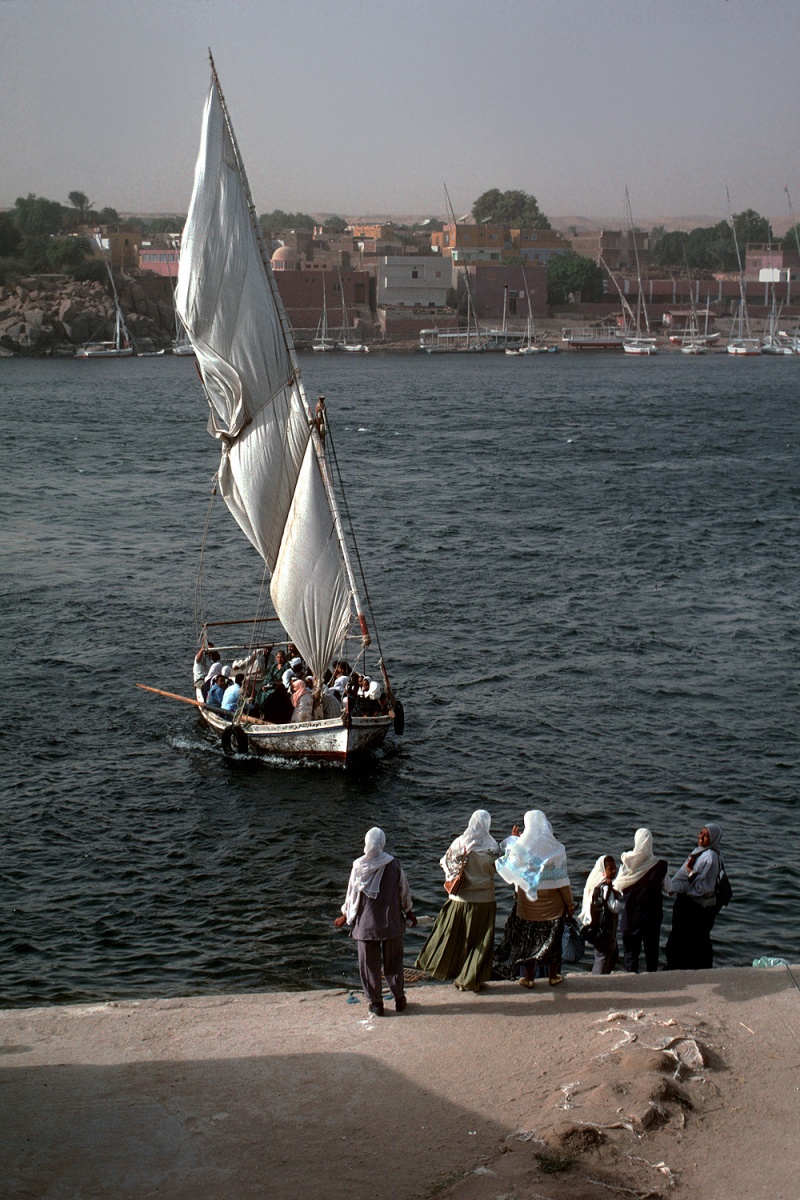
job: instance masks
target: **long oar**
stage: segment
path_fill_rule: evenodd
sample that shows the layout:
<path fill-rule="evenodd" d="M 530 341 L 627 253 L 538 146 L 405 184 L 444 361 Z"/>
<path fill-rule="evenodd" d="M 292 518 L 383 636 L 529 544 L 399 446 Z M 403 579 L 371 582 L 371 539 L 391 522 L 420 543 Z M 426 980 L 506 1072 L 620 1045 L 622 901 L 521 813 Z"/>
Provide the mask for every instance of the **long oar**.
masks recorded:
<path fill-rule="evenodd" d="M 160 689 L 136 683 L 136 687 L 164 697 L 179 701 L 199 708 L 208 710 L 222 715 L 227 711 L 207 704 L 202 702 Z M 238 718 L 240 722 L 260 723 L 257 718 L 247 715 L 242 715 Z"/>

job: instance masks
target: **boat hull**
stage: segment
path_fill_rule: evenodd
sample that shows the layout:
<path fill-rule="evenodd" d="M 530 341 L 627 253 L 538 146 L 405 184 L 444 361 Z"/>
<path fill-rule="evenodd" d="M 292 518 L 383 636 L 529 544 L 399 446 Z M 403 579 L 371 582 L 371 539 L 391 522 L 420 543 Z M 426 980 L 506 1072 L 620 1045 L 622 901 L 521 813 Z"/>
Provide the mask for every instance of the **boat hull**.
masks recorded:
<path fill-rule="evenodd" d="M 97 344 L 90 344 L 80 348 L 75 353 L 74 358 L 110 358 L 129 357 L 133 355 L 133 349 L 129 347 L 116 348 L 113 344 L 105 345 L 99 343 Z"/>
<path fill-rule="evenodd" d="M 321 761 L 343 766 L 352 760 L 380 746 L 393 724 L 393 717 L 386 715 L 370 717 L 354 717 L 348 727 L 341 717 L 324 720 L 281 724 L 249 722 L 236 726 L 246 735 L 248 751 L 256 755 L 302 761 Z M 207 709 L 200 709 L 201 717 L 208 726 L 221 736 L 227 730 L 231 728 L 231 722 Z M 202 701 L 202 693 L 197 691 L 198 699 Z"/>

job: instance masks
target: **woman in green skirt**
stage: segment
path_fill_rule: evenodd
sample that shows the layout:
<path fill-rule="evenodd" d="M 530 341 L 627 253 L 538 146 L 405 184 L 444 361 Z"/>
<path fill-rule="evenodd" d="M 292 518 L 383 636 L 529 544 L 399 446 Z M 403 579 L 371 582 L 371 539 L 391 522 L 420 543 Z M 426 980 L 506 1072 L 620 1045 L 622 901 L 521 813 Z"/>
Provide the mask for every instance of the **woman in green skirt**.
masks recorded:
<path fill-rule="evenodd" d="M 490 833 L 491 817 L 485 810 L 478 810 L 472 814 L 465 832 L 453 842 L 440 862 L 445 874 L 445 887 L 449 895 L 415 964 L 417 968 L 440 980 L 452 980 L 459 990 L 478 992 L 491 976 L 496 909 L 494 876 L 496 860 L 500 854 L 499 846 Z"/>

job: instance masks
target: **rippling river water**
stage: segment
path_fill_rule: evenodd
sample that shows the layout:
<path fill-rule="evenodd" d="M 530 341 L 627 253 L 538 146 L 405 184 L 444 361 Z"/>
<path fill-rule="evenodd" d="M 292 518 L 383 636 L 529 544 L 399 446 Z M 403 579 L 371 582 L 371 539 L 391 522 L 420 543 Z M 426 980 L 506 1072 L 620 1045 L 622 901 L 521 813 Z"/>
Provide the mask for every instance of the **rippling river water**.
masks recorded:
<path fill-rule="evenodd" d="M 308 394 L 325 393 L 389 670 L 407 711 L 406 735 L 363 770 L 303 769 L 225 758 L 189 708 L 137 691 L 135 681 L 189 694 L 195 640 L 194 594 L 202 527 L 217 461 L 192 360 L 164 358 L 100 362 L 0 360 L 0 416 L 5 454 L 2 544 L 5 682 L 0 1005 L 325 986 L 356 980 L 354 946 L 331 926 L 366 828 L 379 823 L 408 872 L 419 913 L 435 914 L 444 898 L 438 859 L 476 806 L 489 808 L 500 837 L 531 807 L 543 807 L 567 848 L 575 891 L 599 853 L 628 849 L 639 824 L 653 828 L 657 851 L 677 868 L 707 820 L 719 821 L 735 897 L 714 930 L 719 963 L 742 964 L 765 952 L 797 957 L 800 896 L 795 830 L 798 808 L 799 360 L 664 357 L 644 360 L 564 355 L 534 359 L 322 356 L 302 360 Z M 213 517 L 204 572 L 206 615 L 247 615 L 260 580 L 259 561 L 220 504 Z M 407 936 L 408 959 L 421 945 L 423 930 Z"/>

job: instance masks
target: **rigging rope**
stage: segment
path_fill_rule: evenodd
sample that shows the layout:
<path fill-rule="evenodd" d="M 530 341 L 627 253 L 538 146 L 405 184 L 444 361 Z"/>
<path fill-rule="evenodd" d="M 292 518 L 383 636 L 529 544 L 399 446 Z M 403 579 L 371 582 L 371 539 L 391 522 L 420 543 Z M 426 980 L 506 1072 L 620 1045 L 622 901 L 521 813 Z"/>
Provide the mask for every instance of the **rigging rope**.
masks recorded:
<path fill-rule="evenodd" d="M 202 619 L 202 580 L 203 562 L 214 500 L 217 494 L 218 472 L 213 477 L 212 489 L 207 510 L 201 543 L 199 564 L 195 589 L 194 613 L 197 635 L 199 640 L 204 623 Z"/>
<path fill-rule="evenodd" d="M 377 647 L 379 658 L 382 658 L 382 651 L 379 634 L 375 620 L 355 532 L 345 490 L 341 471 L 330 425 L 326 423 L 327 438 L 339 483 L 339 488 L 342 504 L 349 528 L 351 541 L 358 566 L 365 602 L 368 610 Z"/>

